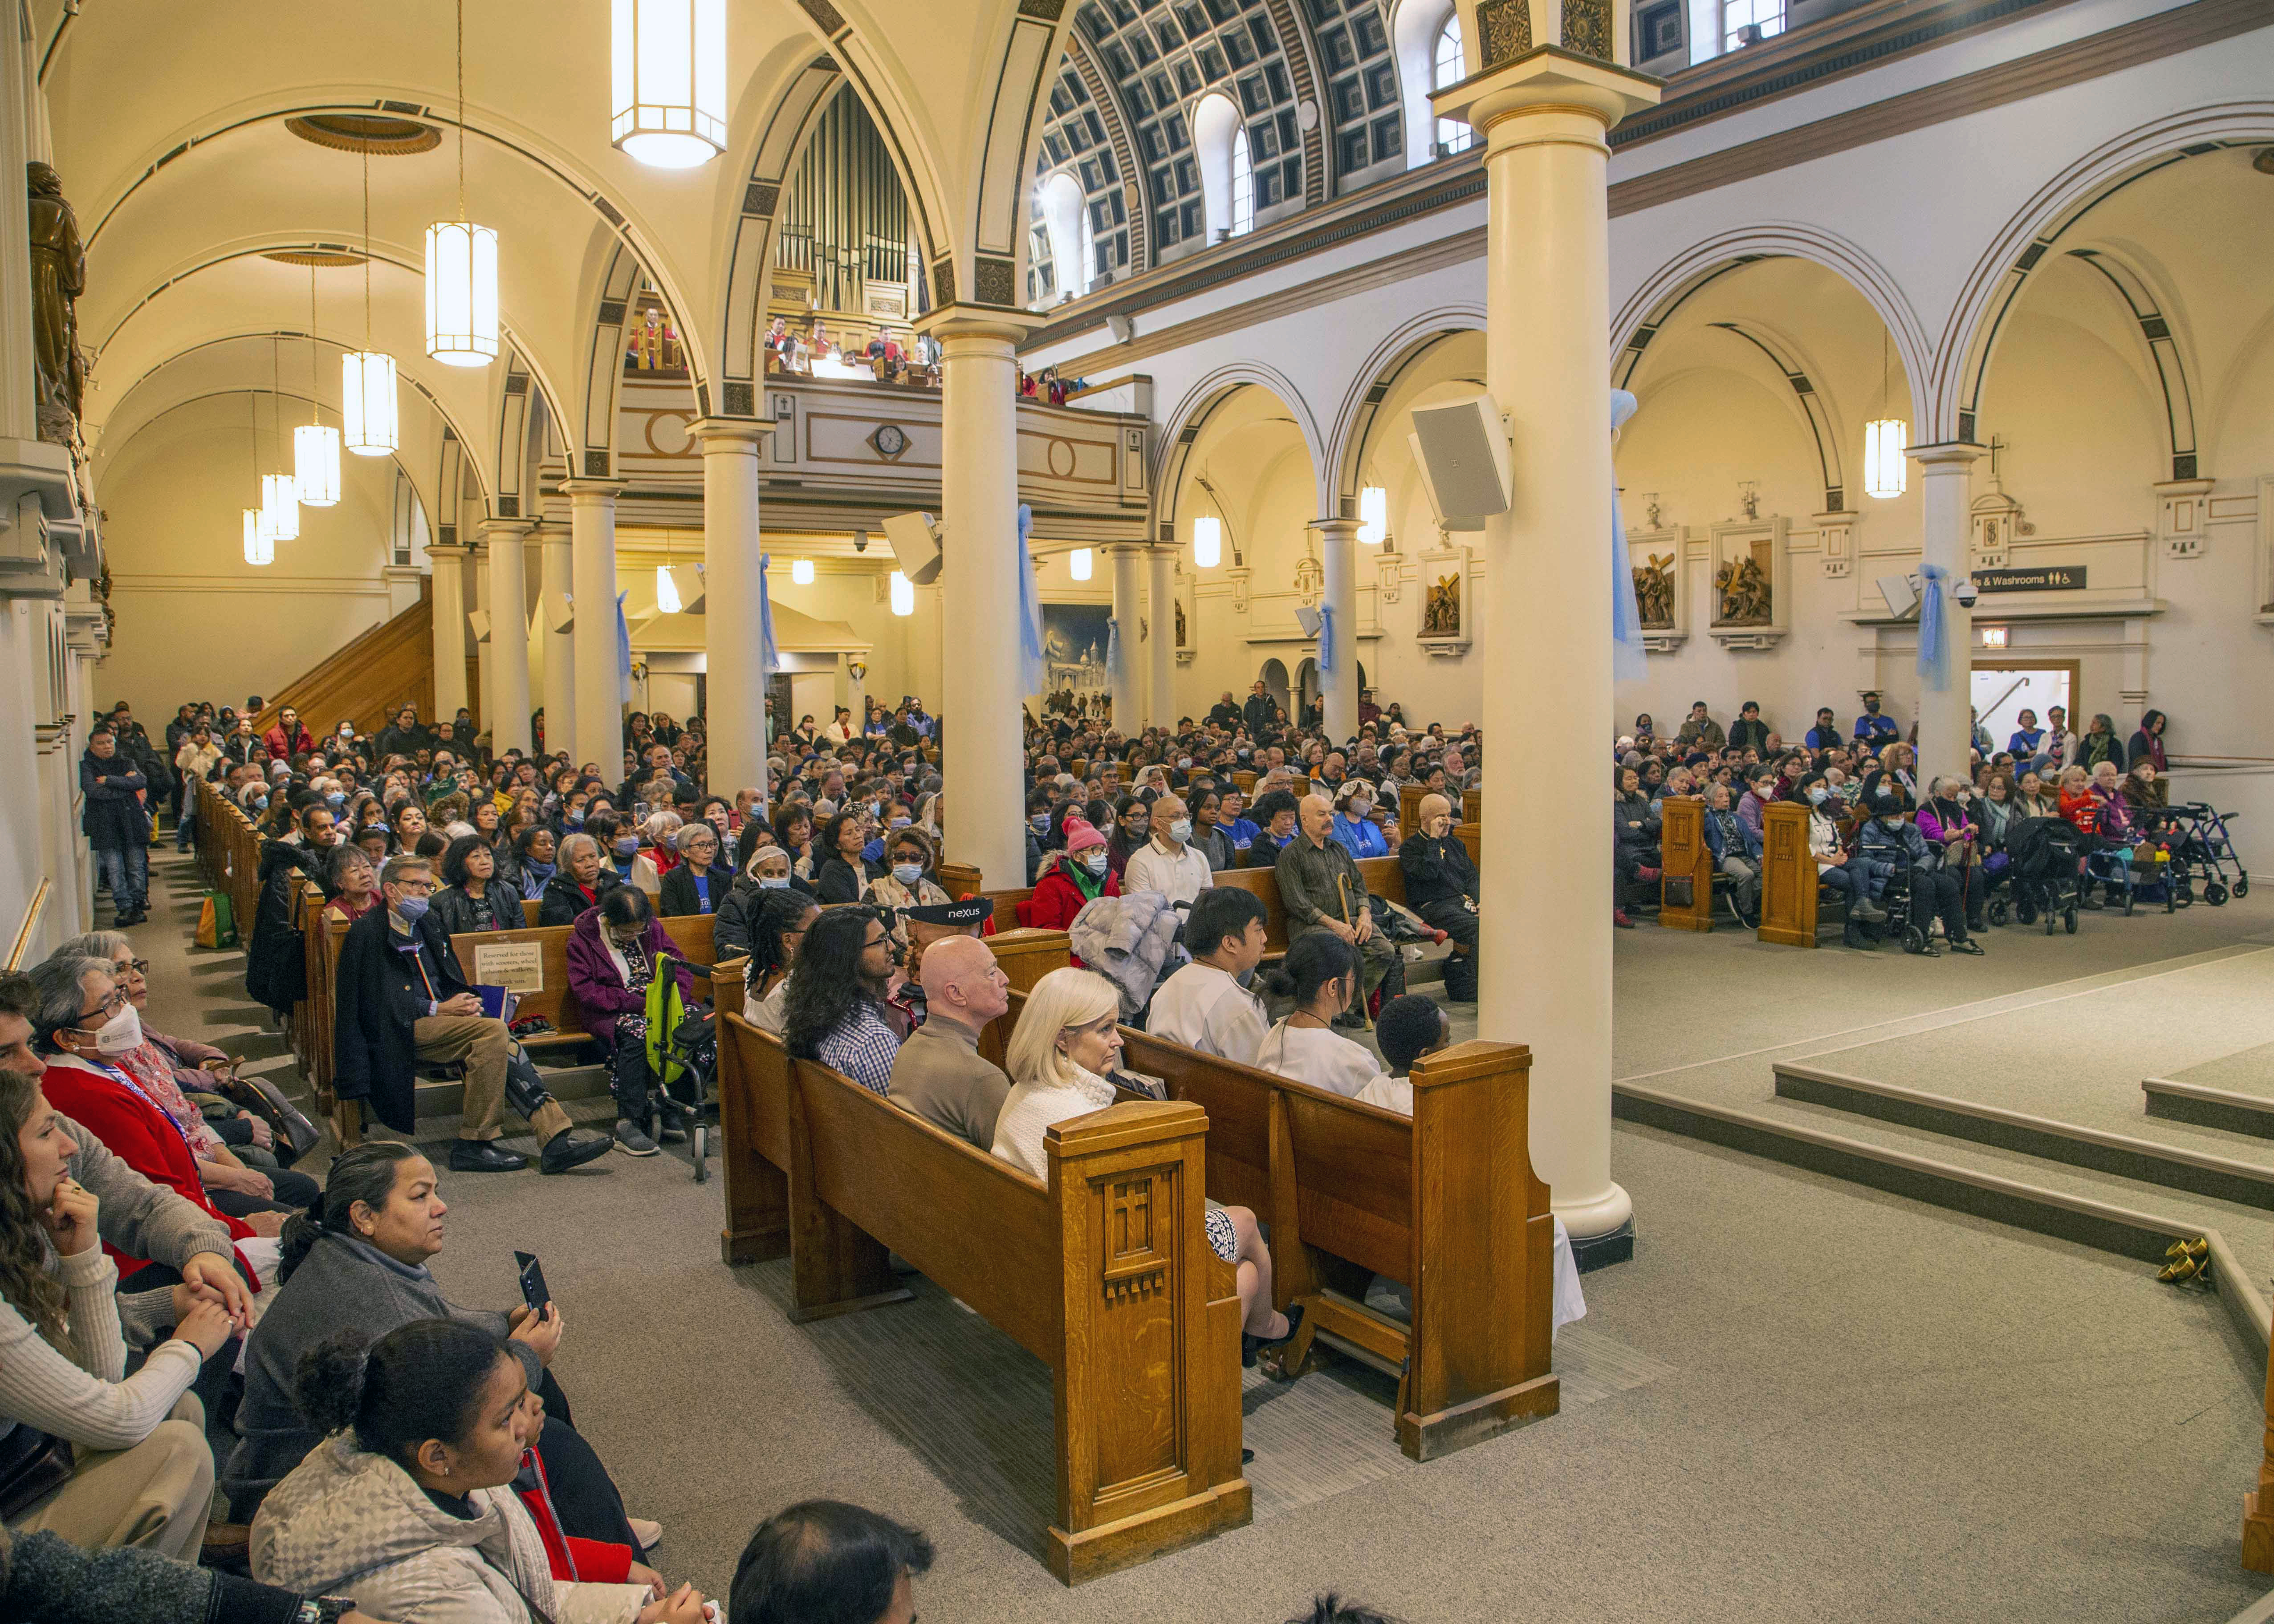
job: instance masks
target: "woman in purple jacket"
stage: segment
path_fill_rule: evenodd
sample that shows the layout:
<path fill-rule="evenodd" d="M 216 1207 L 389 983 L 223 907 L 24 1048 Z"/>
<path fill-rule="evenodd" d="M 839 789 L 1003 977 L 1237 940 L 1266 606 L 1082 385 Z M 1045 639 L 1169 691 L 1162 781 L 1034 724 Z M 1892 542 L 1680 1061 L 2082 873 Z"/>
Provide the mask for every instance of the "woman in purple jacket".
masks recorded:
<path fill-rule="evenodd" d="M 647 1057 L 646 996 L 663 956 L 681 957 L 658 921 L 647 893 L 634 886 L 620 886 L 605 893 L 599 903 L 574 920 L 566 951 L 570 991 L 584 1011 L 586 1029 L 610 1053 L 613 1089 L 619 1116 L 614 1129 L 616 1149 L 636 1156 L 654 1155 L 659 1147 L 645 1131 L 653 1080 Z M 693 978 L 684 963 L 674 963 L 681 998 L 691 1007 L 697 1001 Z"/>

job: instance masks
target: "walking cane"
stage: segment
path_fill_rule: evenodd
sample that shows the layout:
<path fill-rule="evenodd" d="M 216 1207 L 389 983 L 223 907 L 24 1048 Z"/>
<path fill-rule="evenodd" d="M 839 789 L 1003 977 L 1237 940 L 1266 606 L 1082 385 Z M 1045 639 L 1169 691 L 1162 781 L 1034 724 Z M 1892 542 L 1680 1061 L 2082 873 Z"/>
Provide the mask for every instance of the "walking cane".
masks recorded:
<path fill-rule="evenodd" d="M 1356 943 L 1354 921 L 1352 917 L 1347 875 L 1337 873 L 1338 898 L 1344 925 L 1353 930 L 1353 947 L 1359 955 L 1357 1006 L 1366 1030 L 1373 1030 L 1370 1015 L 1367 1008 L 1367 995 L 1364 984 L 1364 954 Z"/>

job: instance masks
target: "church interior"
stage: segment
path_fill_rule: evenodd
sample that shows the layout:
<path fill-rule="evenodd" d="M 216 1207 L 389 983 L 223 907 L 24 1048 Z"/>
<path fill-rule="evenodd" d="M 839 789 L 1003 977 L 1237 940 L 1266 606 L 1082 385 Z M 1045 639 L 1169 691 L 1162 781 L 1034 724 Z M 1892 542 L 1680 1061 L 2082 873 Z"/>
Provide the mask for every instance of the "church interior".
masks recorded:
<path fill-rule="evenodd" d="M 0 169 L 26 175 L 25 208 L 0 214 L 0 1588 L 26 1615 L 464 1624 L 984 1620 L 2274 1620 L 2274 920 L 2250 882 L 2274 825 L 2274 8 L 2259 0 L 423 0 L 391 6 L 16 0 L 0 38 Z"/>

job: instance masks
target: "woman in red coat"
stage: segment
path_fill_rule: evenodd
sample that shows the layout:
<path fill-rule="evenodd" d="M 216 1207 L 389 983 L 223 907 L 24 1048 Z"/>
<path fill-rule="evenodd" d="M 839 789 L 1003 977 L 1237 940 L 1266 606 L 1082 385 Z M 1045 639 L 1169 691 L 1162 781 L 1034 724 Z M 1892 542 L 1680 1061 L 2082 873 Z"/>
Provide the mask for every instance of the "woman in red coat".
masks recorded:
<path fill-rule="evenodd" d="M 1110 868 L 1107 841 L 1093 824 L 1079 816 L 1068 816 L 1064 822 L 1065 850 L 1052 855 L 1039 876 L 1032 897 L 1016 905 L 1020 924 L 1035 929 L 1065 929 L 1085 905 L 1101 896 L 1111 898 L 1120 895 L 1118 882 Z"/>

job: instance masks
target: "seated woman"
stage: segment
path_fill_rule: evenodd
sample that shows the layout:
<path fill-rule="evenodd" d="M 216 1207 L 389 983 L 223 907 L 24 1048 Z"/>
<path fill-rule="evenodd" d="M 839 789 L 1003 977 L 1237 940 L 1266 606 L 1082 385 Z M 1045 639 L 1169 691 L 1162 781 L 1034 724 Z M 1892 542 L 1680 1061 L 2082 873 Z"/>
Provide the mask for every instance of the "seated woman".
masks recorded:
<path fill-rule="evenodd" d="M 64 1479 L 7 1519 L 12 1532 L 50 1530 L 83 1547 L 141 1546 L 184 1562 L 197 1561 L 211 1503 L 214 1464 L 204 1437 L 203 1409 L 191 1391 L 206 1359 L 222 1350 L 236 1328 L 228 1312 L 181 1287 L 117 1296 L 117 1267 L 97 1238 L 97 1199 L 69 1176 L 69 1159 L 79 1148 L 34 1078 L 0 1067 L 0 1450 L 13 1459 L 44 1432 L 63 1442 L 56 1463 Z M 144 1343 L 173 1327 L 132 1377 L 125 1374 L 128 1324 Z"/>
<path fill-rule="evenodd" d="M 1244 857 L 1243 867 L 1273 868 L 1283 847 L 1296 836 L 1299 824 L 1299 803 L 1291 793 L 1276 789 L 1261 796 L 1253 809 L 1259 830 Z"/>
<path fill-rule="evenodd" d="M 1403 844 L 1397 853 L 1408 906 L 1427 925 L 1452 940 L 1457 950 L 1445 966 L 1447 996 L 1462 1001 L 1473 1000 L 1476 991 L 1476 951 L 1480 930 L 1478 904 L 1481 888 L 1480 876 L 1465 844 L 1455 835 L 1450 804 L 1443 796 L 1424 795 L 1418 807 L 1419 828 L 1415 836 Z M 1657 821 L 1656 807 L 1647 807 L 1648 822 L 1654 830 Z"/>
<path fill-rule="evenodd" d="M 560 868 L 546 884 L 542 896 L 538 924 L 546 927 L 571 925 L 580 914 L 597 906 L 601 898 L 623 882 L 603 864 L 599 843 L 592 835 L 579 833 L 568 835 L 560 844 Z"/>
<path fill-rule="evenodd" d="M 892 831 L 885 846 L 886 872 L 870 881 L 862 899 L 885 913 L 894 941 L 905 948 L 908 940 L 907 921 L 899 916 L 905 908 L 937 906 L 953 900 L 932 876 L 937 856 L 931 840 L 910 823 Z"/>
<path fill-rule="evenodd" d="M 1114 826 L 1109 837 L 1109 867 L 1118 881 L 1123 879 L 1129 857 L 1150 841 L 1151 801 L 1133 796 L 1123 796 L 1114 806 Z"/>
<path fill-rule="evenodd" d="M 700 820 L 682 825 L 674 838 L 680 861 L 663 876 L 659 896 L 659 912 L 666 916 L 714 914 L 726 896 L 731 876 L 715 871 L 722 850 L 717 831 L 709 822 Z"/>
<path fill-rule="evenodd" d="M 1624 910 L 1629 900 L 1648 900 L 1648 888 L 1660 880 L 1661 856 L 1660 834 L 1662 820 L 1661 808 L 1645 793 L 1640 771 L 1622 766 L 1614 770 L 1614 863 L 1623 892 L 1615 898 L 1615 923 L 1629 924 Z M 1629 887 L 1643 888 L 1631 896 L 1626 893 Z M 1408 868 L 1408 897 L 1411 903 L 1411 872 Z M 1424 798 L 1425 809 L 1434 798 Z M 1449 804 L 1446 823 L 1450 823 Z"/>
<path fill-rule="evenodd" d="M 1029 993 L 1005 1049 L 1005 1068 L 1012 1084 L 998 1117 L 991 1154 L 1041 1182 L 1050 1178 L 1045 1136 L 1050 1125 L 1097 1111 L 1117 1101 L 1112 1078 L 1124 1043 L 1118 1025 L 1119 993 L 1112 981 L 1088 970 L 1068 967 L 1051 971 Z M 1217 1255 L 1234 1265 L 1243 1311 L 1243 1365 L 1252 1365 L 1260 1349 L 1280 1346 L 1293 1336 L 1302 1311 L 1283 1315 L 1272 1310 L 1272 1263 L 1250 1209 L 1210 1206 L 1205 1222 L 1209 1244 Z"/>
<path fill-rule="evenodd" d="M 778 1036 L 782 1035 L 788 979 L 805 933 L 820 916 L 820 907 L 808 893 L 786 886 L 763 891 L 752 921 L 752 944 L 749 956 L 744 1015 L 755 1026 Z"/>
<path fill-rule="evenodd" d="M 698 1002 L 694 981 L 681 953 L 659 922 L 646 893 L 635 885 L 617 887 L 574 922 L 566 951 L 569 988 L 585 1013 L 587 1031 L 611 1054 L 611 1071 L 618 1118 L 614 1129 L 616 1147 L 635 1157 L 654 1154 L 659 1147 L 644 1128 L 654 1109 L 651 1098 L 655 1080 L 648 1056 L 647 994 L 663 956 L 672 957 L 681 998 L 690 1011 Z M 679 1130 L 666 1128 L 666 1138 L 676 1137 Z"/>
<path fill-rule="evenodd" d="M 1810 847 L 1816 861 L 1818 883 L 1841 892 L 1847 901 L 1847 915 L 1843 933 L 1843 944 L 1851 948 L 1870 949 L 1872 944 L 1862 929 L 1864 921 L 1884 916 L 1869 898 L 1863 878 L 1863 865 L 1844 848 L 1836 816 L 1839 806 L 1822 774 L 1811 772 L 1800 781 L 1798 795 L 1810 808 Z"/>
<path fill-rule="evenodd" d="M 1349 778 L 1335 793 L 1335 813 L 1329 825 L 1329 838 L 1343 845 L 1354 859 L 1389 856 L 1389 846 L 1372 817 L 1376 798 L 1374 786 L 1364 778 Z"/>
<path fill-rule="evenodd" d="M 2100 800 L 2093 793 L 2090 774 L 2084 767 L 2073 764 L 2062 770 L 2059 777 L 2058 815 L 2088 836 L 2095 836 L 2100 816 Z"/>
<path fill-rule="evenodd" d="M 445 852 L 440 869 L 444 886 L 433 894 L 430 907 L 447 937 L 463 933 L 521 929 L 527 926 L 520 893 L 509 883 L 495 876 L 495 851 L 478 832 L 456 838 Z"/>
<path fill-rule="evenodd" d="M 552 1432 L 523 1364 L 484 1328 L 444 1318 L 403 1324 L 376 1338 L 345 1331 L 310 1348 L 296 1373 L 295 1399 L 325 1439 L 272 1491 L 252 1528 L 251 1565 L 261 1581 L 311 1595 L 353 1590 L 360 1607 L 403 1624 L 703 1624 L 703 1598 L 688 1588 L 661 1601 L 651 1570 L 619 1570 L 616 1581 L 555 1578 L 545 1531 L 514 1488 L 531 1440 Z"/>
<path fill-rule="evenodd" d="M 1216 790 L 1198 790 L 1190 798 L 1190 814 L 1193 827 L 1187 844 L 1208 858 L 1212 873 L 1234 867 L 1234 851 L 1229 834 L 1220 824 L 1222 797 Z"/>
<path fill-rule="evenodd" d="M 620 831 L 616 848 L 619 868 L 624 870 L 629 882 L 652 898 L 659 895 L 663 878 L 679 864 L 680 856 L 675 839 L 685 825 L 677 812 L 665 809 L 651 811 L 638 826 L 629 852 L 624 848 L 624 831 Z"/>
<path fill-rule="evenodd" d="M 826 858 L 826 853 L 815 850 L 815 822 L 811 808 L 802 801 L 792 801 L 776 814 L 772 825 L 778 842 L 790 853 L 792 879 L 809 889 L 815 883 L 817 864 Z M 747 867 L 748 854 L 743 854 L 743 862 Z"/>
<path fill-rule="evenodd" d="M 1382 1070 L 1374 1051 L 1331 1030 L 1335 1020 L 1359 1005 L 1359 959 L 1352 946 L 1325 930 L 1314 930 L 1297 936 L 1277 967 L 1263 977 L 1266 989 L 1274 999 L 1293 998 L 1295 1010 L 1270 1028 L 1258 1054 L 1257 1067 L 1347 1097 L 1357 1098 Z"/>
<path fill-rule="evenodd" d="M 363 845 L 343 843 L 329 849 L 325 857 L 325 882 L 334 893 L 320 912 L 325 921 L 351 924 L 379 904 L 378 868 Z"/>
<path fill-rule="evenodd" d="M 818 865 L 814 880 L 817 897 L 824 905 L 862 901 L 870 882 L 879 876 L 877 868 L 861 855 L 868 841 L 867 823 L 862 813 L 846 809 L 830 816 L 815 845 Z"/>
<path fill-rule="evenodd" d="M 450 1320 L 468 1325 L 519 1357 L 529 1386 L 543 1399 L 548 1421 L 538 1448 L 562 1530 L 572 1538 L 644 1549 L 606 1469 L 574 1425 L 567 1397 L 551 1373 L 564 1328 L 557 1305 L 539 1318 L 521 1305 L 506 1313 L 462 1307 L 444 1298 L 427 1266 L 443 1248 L 445 1206 L 432 1163 L 413 1147 L 374 1140 L 343 1153 L 333 1164 L 321 1212 L 296 1216 L 288 1229 L 274 1296 L 245 1345 L 245 1394 L 236 1421 L 237 1440 L 221 1476 L 234 1521 L 249 1522 L 274 1485 L 305 1457 L 323 1435 L 300 1411 L 294 1398 L 297 1376 L 305 1355 L 326 1338 L 346 1331 L 375 1339 L 413 1321 Z"/>
<path fill-rule="evenodd" d="M 1931 778 L 1929 795 L 1914 820 L 1922 836 L 1941 854 L 1941 868 L 1956 877 L 1969 929 L 1979 932 L 1986 928 L 1984 916 L 1988 887 L 1981 872 L 1981 826 L 1974 816 L 1971 784 L 1965 778 L 1943 774 Z"/>
<path fill-rule="evenodd" d="M 2026 770 L 2020 774 L 2013 799 L 2013 818 L 2017 821 L 2040 817 L 2061 816 L 2057 792 L 2049 789 L 2044 778 L 2036 770 Z"/>
<path fill-rule="evenodd" d="M 1084 817 L 1070 814 L 1062 820 L 1065 848 L 1046 858 L 1031 897 L 1016 905 L 1020 924 L 1035 929 L 1065 930 L 1086 905 L 1099 897 L 1119 897 L 1119 884 L 1111 868 L 1107 839 Z"/>
<path fill-rule="evenodd" d="M 552 828 L 539 822 L 523 829 L 513 838 L 511 872 L 506 875 L 525 899 L 540 897 L 557 870 L 556 855 L 558 840 Z"/>

